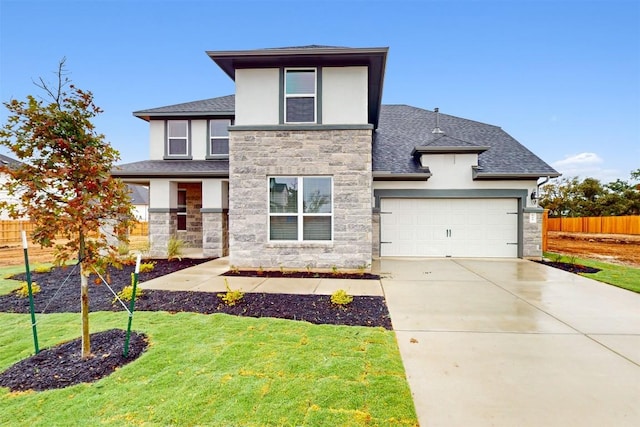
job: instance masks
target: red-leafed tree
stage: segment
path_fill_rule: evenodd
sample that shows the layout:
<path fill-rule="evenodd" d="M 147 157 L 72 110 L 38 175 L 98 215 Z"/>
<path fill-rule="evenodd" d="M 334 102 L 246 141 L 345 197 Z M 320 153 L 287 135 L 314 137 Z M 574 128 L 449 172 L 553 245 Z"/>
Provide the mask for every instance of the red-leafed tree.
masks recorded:
<path fill-rule="evenodd" d="M 94 269 L 100 269 L 117 262 L 117 241 L 128 241 L 127 230 L 135 221 L 128 189 L 124 183 L 109 174 L 115 162 L 119 160 L 119 153 L 104 140 L 104 135 L 98 134 L 91 120 L 102 111 L 94 103 L 92 93 L 74 87 L 66 76 L 64 59 L 59 62 L 56 85 L 49 85 L 42 78 L 35 84 L 45 92 L 45 99 L 28 96 L 25 101 L 12 100 L 3 104 L 11 113 L 0 131 L 0 144 L 8 148 L 22 163 L 18 166 L 0 166 L 0 170 L 11 178 L 2 187 L 20 200 L 20 204 L 0 203 L 0 209 L 5 209 L 13 219 L 28 217 L 35 227 L 30 239 L 44 247 L 55 246 L 56 262 L 61 263 L 77 258 L 80 264 L 80 286 L 82 329 L 82 358 L 90 356 L 88 276 Z M 66 240 L 65 244 L 55 244 L 56 239 Z"/>

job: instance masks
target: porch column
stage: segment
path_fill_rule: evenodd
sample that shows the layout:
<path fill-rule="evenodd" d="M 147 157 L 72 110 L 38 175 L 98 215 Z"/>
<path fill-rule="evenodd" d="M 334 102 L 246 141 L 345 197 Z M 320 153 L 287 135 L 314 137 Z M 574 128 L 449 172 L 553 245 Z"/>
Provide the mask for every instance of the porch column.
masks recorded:
<path fill-rule="evenodd" d="M 203 255 L 209 257 L 222 257 L 228 255 L 228 181 L 224 181 L 220 179 L 206 179 L 202 181 L 202 239 Z"/>
<path fill-rule="evenodd" d="M 149 249 L 151 257 L 165 258 L 168 256 L 167 247 L 169 239 L 176 235 L 177 223 L 177 183 L 162 179 L 152 179 L 149 183 Z"/>

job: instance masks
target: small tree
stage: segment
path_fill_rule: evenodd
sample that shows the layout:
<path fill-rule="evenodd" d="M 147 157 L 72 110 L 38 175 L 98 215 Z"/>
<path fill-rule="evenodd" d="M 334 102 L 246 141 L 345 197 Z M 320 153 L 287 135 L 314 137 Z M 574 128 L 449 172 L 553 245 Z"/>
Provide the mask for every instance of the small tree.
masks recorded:
<path fill-rule="evenodd" d="M 110 176 L 110 172 L 120 154 L 105 141 L 103 135 L 97 133 L 91 120 L 102 111 L 94 104 L 92 93 L 74 87 L 66 76 L 63 58 L 57 70 L 57 85 L 51 87 L 42 78 L 35 84 L 46 92 L 47 101 L 28 96 L 26 101 L 13 100 L 3 103 L 10 112 L 7 122 L 0 131 L 0 144 L 10 149 L 23 163 L 17 167 L 0 166 L 0 170 L 12 178 L 2 187 L 10 194 L 19 197 L 20 205 L 11 205 L 6 202 L 0 203 L 0 209 L 6 209 L 13 219 L 28 217 L 34 225 L 32 240 L 44 247 L 52 247 L 56 238 L 67 239 L 66 244 L 56 244 L 56 260 L 59 264 L 77 257 L 80 264 L 82 335 L 82 358 L 90 357 L 88 281 L 87 277 L 93 268 L 102 269 L 111 263 L 117 263 L 117 249 L 113 237 L 126 242 L 128 230 L 135 220 L 128 190 L 123 182 Z M 103 233 L 103 226 L 108 223 L 112 237 Z"/>

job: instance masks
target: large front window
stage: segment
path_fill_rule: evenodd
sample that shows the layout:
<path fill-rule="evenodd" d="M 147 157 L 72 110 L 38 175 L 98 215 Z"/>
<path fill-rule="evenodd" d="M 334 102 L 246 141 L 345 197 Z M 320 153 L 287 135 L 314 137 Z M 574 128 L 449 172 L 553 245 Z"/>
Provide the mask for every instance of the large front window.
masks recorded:
<path fill-rule="evenodd" d="M 328 177 L 269 177 L 269 239 L 273 241 L 279 240 L 294 241 L 332 241 L 332 178 Z"/>
<path fill-rule="evenodd" d="M 169 120 L 167 123 L 167 156 L 189 156 L 188 132 L 189 132 L 188 120 Z"/>
<path fill-rule="evenodd" d="M 316 69 L 285 69 L 285 123 L 316 123 Z"/>

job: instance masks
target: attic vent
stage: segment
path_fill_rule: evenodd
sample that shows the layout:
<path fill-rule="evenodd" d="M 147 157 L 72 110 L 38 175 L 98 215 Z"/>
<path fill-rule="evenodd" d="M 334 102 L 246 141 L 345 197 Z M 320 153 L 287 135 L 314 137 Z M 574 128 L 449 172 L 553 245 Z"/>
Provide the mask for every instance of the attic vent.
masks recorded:
<path fill-rule="evenodd" d="M 441 134 L 445 133 L 439 128 L 439 108 L 435 107 L 434 110 L 436 118 L 436 123 L 435 127 L 432 131 L 433 134 Z"/>

